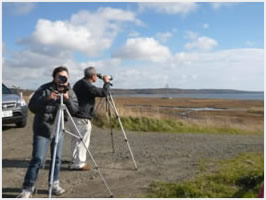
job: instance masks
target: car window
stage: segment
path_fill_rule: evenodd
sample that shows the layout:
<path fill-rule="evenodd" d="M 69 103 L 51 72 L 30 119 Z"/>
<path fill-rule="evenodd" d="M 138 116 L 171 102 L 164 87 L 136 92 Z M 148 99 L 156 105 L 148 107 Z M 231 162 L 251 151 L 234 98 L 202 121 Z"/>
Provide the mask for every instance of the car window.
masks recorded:
<path fill-rule="evenodd" d="M 2 86 L 2 94 L 12 94 L 12 93 L 3 83 Z"/>

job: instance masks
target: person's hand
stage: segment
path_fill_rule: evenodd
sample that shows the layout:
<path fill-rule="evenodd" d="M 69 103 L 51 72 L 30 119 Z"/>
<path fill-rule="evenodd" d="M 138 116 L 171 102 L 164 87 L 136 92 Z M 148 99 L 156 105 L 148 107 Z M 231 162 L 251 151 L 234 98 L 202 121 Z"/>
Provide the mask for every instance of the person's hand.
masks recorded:
<path fill-rule="evenodd" d="M 48 100 L 57 100 L 59 95 L 58 91 L 55 91 L 51 92 L 50 96 L 48 96 Z"/>
<path fill-rule="evenodd" d="M 70 99 L 69 98 L 69 93 L 67 92 L 63 94 L 63 98 L 66 100 Z"/>
<path fill-rule="evenodd" d="M 108 75 L 104 75 L 103 77 L 103 81 L 106 83 L 110 82 L 110 79 Z"/>

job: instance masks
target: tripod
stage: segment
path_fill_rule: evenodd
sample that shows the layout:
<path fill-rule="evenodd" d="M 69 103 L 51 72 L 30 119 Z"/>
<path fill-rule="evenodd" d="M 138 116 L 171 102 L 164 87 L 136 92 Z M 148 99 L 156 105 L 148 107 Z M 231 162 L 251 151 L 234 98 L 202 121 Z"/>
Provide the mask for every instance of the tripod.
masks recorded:
<path fill-rule="evenodd" d="M 131 148 L 126 135 L 124 128 L 122 123 L 117 109 L 112 96 L 111 92 L 109 90 L 108 94 L 105 99 L 106 101 L 106 110 L 108 114 L 110 122 L 111 120 L 111 109 L 110 109 L 111 107 L 119 123 L 121 129 L 124 136 L 124 141 L 126 142 L 131 156 L 136 170 L 137 170 L 137 165 L 134 158 Z M 114 146 L 113 133 L 112 128 L 112 124 L 111 126 L 111 137 L 113 153 L 115 152 Z M 99 108 L 102 103 L 102 98 L 96 107 L 95 111 Z"/>
<path fill-rule="evenodd" d="M 55 119 L 56 125 L 55 136 L 55 143 L 54 150 L 52 158 L 52 164 L 50 177 L 49 188 L 49 198 L 51 198 L 52 194 L 52 186 L 54 177 L 55 163 L 56 154 L 58 146 L 59 138 L 61 136 L 65 133 L 67 133 L 72 136 L 78 138 L 82 143 L 86 149 L 90 157 L 94 164 L 96 169 L 100 176 L 107 189 L 111 196 L 112 198 L 113 196 L 113 195 L 108 185 L 101 172 L 90 151 L 86 146 L 80 132 L 77 127 L 70 113 L 67 108 L 63 103 L 63 93 L 60 93 L 60 103 L 59 108 L 56 115 L 56 121 Z M 65 131 L 64 120 L 64 111 L 66 111 L 66 113 L 69 118 L 71 123 L 75 129 L 78 134 L 78 135 L 72 133 L 66 130 Z"/>

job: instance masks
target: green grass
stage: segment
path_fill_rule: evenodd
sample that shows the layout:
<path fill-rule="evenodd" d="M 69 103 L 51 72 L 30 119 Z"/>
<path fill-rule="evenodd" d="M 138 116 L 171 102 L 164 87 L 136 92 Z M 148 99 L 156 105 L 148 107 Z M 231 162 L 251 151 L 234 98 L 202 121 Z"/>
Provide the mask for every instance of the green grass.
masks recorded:
<path fill-rule="evenodd" d="M 263 133 L 263 130 L 257 130 L 252 132 L 244 129 L 234 128 L 228 126 L 218 127 L 197 123 L 193 123 L 181 121 L 177 121 L 170 119 L 159 119 L 144 117 L 121 117 L 122 124 L 126 130 L 146 132 L 158 132 L 181 133 L 200 133 L 223 134 L 247 134 L 251 133 L 256 134 Z M 94 119 L 93 123 L 97 126 L 106 128 L 110 127 L 110 123 L 108 119 L 102 116 L 99 116 Z M 112 118 L 112 126 L 115 128 L 119 128 L 119 124 L 118 120 Z"/>
<path fill-rule="evenodd" d="M 201 172 L 201 175 L 191 180 L 180 183 L 169 183 L 155 182 L 150 185 L 151 192 L 147 197 L 158 198 L 253 198 L 258 196 L 259 190 L 264 180 L 264 157 L 263 153 L 245 153 L 236 157 L 236 158 L 224 161 L 217 161 L 218 169 L 211 173 L 204 167 L 204 173 Z"/>

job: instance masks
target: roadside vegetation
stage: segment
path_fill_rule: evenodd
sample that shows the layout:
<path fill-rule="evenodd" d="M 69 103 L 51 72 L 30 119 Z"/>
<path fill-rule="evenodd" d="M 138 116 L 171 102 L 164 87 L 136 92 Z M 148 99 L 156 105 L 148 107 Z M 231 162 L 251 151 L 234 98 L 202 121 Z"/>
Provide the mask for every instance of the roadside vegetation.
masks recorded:
<path fill-rule="evenodd" d="M 245 153 L 229 160 L 215 162 L 216 170 L 208 166 L 208 162 L 201 162 L 199 170 L 201 174 L 194 178 L 181 183 L 175 183 L 153 182 L 150 186 L 150 194 L 146 197 L 153 198 L 255 198 L 258 196 L 260 188 L 264 180 L 264 157 L 263 153 Z"/>
<path fill-rule="evenodd" d="M 132 131 L 151 132 L 158 132 L 181 133 L 199 133 L 222 134 L 263 134 L 263 129 L 259 129 L 258 127 L 252 127 L 238 126 L 231 123 L 230 122 L 226 123 L 219 123 L 215 122 L 211 123 L 210 120 L 205 121 L 195 120 L 186 121 L 184 120 L 162 119 L 158 119 L 149 117 L 135 117 L 129 116 L 127 117 L 121 117 L 121 121 L 125 129 Z M 107 117 L 102 115 L 98 115 L 93 122 L 95 126 L 106 128 L 110 128 L 111 126 L 114 128 L 119 128 L 119 122 L 113 117 L 111 123 Z"/>
<path fill-rule="evenodd" d="M 217 99 L 188 99 L 176 98 L 172 99 L 150 98 L 133 98 L 122 97 L 115 100 L 121 120 L 125 129 L 132 131 L 151 132 L 185 133 L 197 133 L 220 134 L 264 134 L 264 101 L 233 100 Z M 112 120 L 110 123 L 105 107 L 105 103 L 97 109 L 97 115 L 93 122 L 97 127 L 110 128 L 112 124 L 112 128 L 119 128 L 118 120 L 116 120 L 114 114 L 112 116 Z M 187 108 L 212 108 L 208 110 L 194 111 Z"/>

